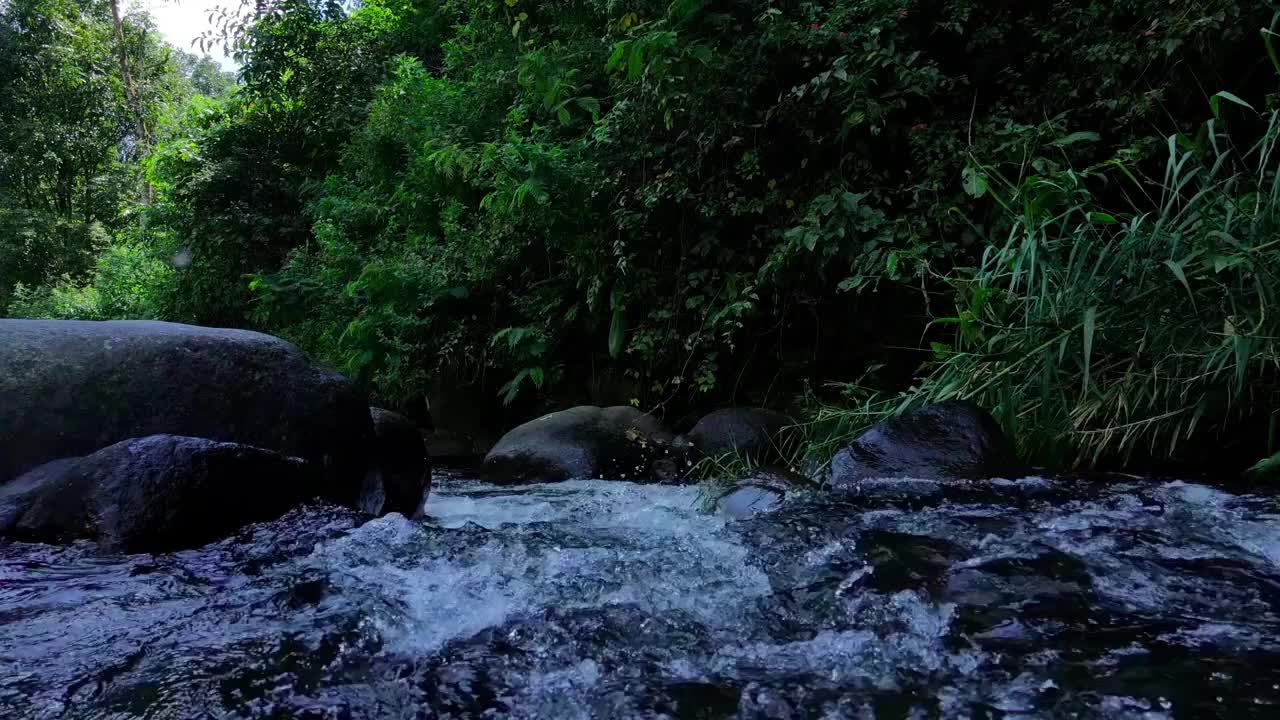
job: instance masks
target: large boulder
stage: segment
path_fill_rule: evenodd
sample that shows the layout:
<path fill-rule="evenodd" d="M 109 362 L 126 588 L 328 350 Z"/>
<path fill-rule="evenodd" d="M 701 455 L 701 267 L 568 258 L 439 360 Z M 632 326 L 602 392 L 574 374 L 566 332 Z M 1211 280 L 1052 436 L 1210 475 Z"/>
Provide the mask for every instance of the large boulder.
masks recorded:
<path fill-rule="evenodd" d="M 430 467 L 424 440 L 418 427 L 408 418 L 391 411 L 376 407 L 370 409 L 374 432 L 374 448 L 372 461 L 366 477 L 366 489 L 361 498 L 361 510 L 377 515 L 395 512 L 411 518 L 418 512 L 430 488 Z"/>
<path fill-rule="evenodd" d="M 884 421 L 869 429 L 833 457 L 828 478 L 829 484 L 834 489 L 852 489 L 864 480 L 875 478 L 911 478 L 940 481 L 981 479 L 1010 476 L 1021 472 L 1022 468 L 1010 443 L 998 423 L 985 411 L 968 401 L 949 401 L 930 405 Z"/>
<path fill-rule="evenodd" d="M 743 407 L 719 409 L 702 417 L 684 437 L 703 454 L 713 457 L 729 454 L 741 455 L 753 461 L 770 460 L 779 460 L 783 454 L 781 444 L 781 433 L 785 428 L 795 425 L 795 421 L 786 415 L 763 408 Z"/>
<path fill-rule="evenodd" d="M 174 434 L 247 444 L 306 459 L 324 469 L 332 499 L 354 506 L 364 477 L 371 425 L 367 402 L 343 376 L 310 361 L 298 348 L 280 339 L 255 332 L 142 321 L 107 322 L 0 320 L 0 485 L 49 460 L 86 455 L 120 440 L 157 434 Z"/>
<path fill-rule="evenodd" d="M 131 552 L 160 552 L 194 547 L 213 541 L 244 525 L 277 518 L 318 492 L 317 474 L 304 461 L 261 448 L 189 437 L 157 435 L 122 441 L 82 458 L 64 459 L 45 464 L 0 487 L 0 534 L 13 538 L 41 542 L 66 542 L 82 539 L 96 540 L 103 549 Z"/>
<path fill-rule="evenodd" d="M 675 479 L 684 467 L 676 458 L 672 445 L 673 436 L 656 418 L 629 406 L 579 406 L 551 413 L 516 427 L 501 438 L 484 459 L 482 470 L 483 477 L 491 482 L 507 484 L 602 478 L 614 480 L 667 481 Z"/>

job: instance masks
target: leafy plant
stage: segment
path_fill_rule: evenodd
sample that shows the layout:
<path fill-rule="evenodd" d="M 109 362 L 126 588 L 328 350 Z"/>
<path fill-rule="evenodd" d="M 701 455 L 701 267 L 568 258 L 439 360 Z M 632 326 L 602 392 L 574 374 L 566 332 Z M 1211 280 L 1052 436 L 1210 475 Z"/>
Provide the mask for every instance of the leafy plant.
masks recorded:
<path fill-rule="evenodd" d="M 1081 171 L 1045 157 L 1031 164 L 1040 171 L 1013 180 L 971 158 L 983 188 L 1004 208 L 1003 235 L 990 236 L 976 265 L 957 268 L 945 277 L 955 296 L 954 314 L 933 319 L 933 325 L 955 328 L 950 342 L 936 342 L 919 384 L 899 395 L 863 393 L 856 411 L 828 411 L 824 420 L 874 419 L 923 402 L 965 397 L 993 410 L 1030 456 L 1059 464 L 1087 464 L 1140 452 L 1152 458 L 1175 458 L 1188 440 L 1232 436 L 1280 400 L 1276 282 L 1280 259 L 1280 182 L 1275 151 L 1280 132 L 1280 113 L 1265 113 L 1260 140 L 1240 150 L 1224 128 L 1220 105 L 1212 103 L 1215 116 L 1197 140 L 1181 135 L 1168 137 L 1164 176 L 1147 179 L 1138 168 L 1118 159 Z M 1130 201 L 1123 211 L 1102 207 L 1094 188 L 1121 187 Z"/>

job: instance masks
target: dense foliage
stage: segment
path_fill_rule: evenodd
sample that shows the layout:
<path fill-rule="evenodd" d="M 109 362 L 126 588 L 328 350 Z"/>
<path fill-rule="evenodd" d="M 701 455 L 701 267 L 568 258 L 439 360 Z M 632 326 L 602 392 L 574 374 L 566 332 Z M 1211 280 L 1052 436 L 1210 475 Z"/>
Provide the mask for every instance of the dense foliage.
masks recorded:
<path fill-rule="evenodd" d="M 164 142 L 172 137 L 171 115 L 181 112 L 201 94 L 225 95 L 235 80 L 211 61 L 164 45 L 146 14 L 124 15 L 119 40 L 113 31 L 110 3 L 97 0 L 9 0 L 0 7 L 0 307 L 14 303 L 12 313 L 86 317 L 148 316 L 157 312 L 147 299 L 157 293 L 167 266 L 147 247 L 142 204 L 149 192 L 142 165 L 152 148 L 142 140 Z M 129 78 L 137 92 L 136 103 L 128 97 L 117 56 L 121 45 L 131 67 Z"/>
<path fill-rule="evenodd" d="M 77 206 L 53 209 L 58 173 L 36 159 L 0 149 L 0 224 L 23 222 L 58 240 L 31 242 L 0 257 L 0 298 L 20 281 L 11 313 L 99 316 L 145 315 L 220 325 L 249 325 L 287 336 L 365 382 L 387 402 L 410 402 L 443 377 L 529 409 L 576 400 L 635 402 L 675 416 L 726 401 L 825 406 L 813 438 L 838 437 L 882 412 L 931 397 L 968 396 L 994 408 L 1035 455 L 1088 461 L 1138 449 L 1167 457 L 1199 429 L 1221 430 L 1275 406 L 1269 273 L 1273 165 L 1267 103 L 1277 80 L 1265 40 L 1274 10 L 1245 0 L 979 2 L 975 0 L 662 1 L 372 0 L 355 7 L 297 0 L 250 4 L 223 30 L 243 62 L 241 86 L 221 101 L 177 60 L 156 77 L 184 78 L 186 90 L 149 90 L 151 122 L 159 137 L 140 165 L 129 158 L 132 125 L 108 59 L 113 48 L 97 4 L 73 0 L 17 0 L 6 10 L 5 29 L 39 24 L 33 18 L 74 18 L 48 26 L 86 45 L 59 62 L 92 57 L 103 90 L 77 101 L 105 116 L 91 157 L 79 163 Z M 2 110 L 51 130 L 90 111 L 40 100 L 59 86 L 4 76 Z M 23 33 L 23 48 L 0 43 L 18 67 L 48 66 L 52 49 Z M 151 202 L 135 202 L 142 172 Z"/>

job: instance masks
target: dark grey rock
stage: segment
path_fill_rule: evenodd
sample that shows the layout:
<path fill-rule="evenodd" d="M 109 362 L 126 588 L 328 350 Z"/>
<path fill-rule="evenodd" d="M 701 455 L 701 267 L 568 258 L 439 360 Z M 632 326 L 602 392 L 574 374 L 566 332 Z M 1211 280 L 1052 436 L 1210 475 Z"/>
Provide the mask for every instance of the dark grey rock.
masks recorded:
<path fill-rule="evenodd" d="M 157 322 L 111 322 L 0 320 L 0 485 L 52 459 L 86 455 L 121 440 L 157 434 L 173 434 L 246 444 L 308 459 L 324 470 L 330 498 L 352 507 L 357 499 L 372 430 L 367 401 L 339 374 L 314 363 L 292 344 L 260 333 Z"/>
<path fill-rule="evenodd" d="M 68 542 L 81 539 L 97 540 L 103 549 L 131 552 L 161 552 L 195 547 L 218 539 L 249 523 L 275 519 L 315 495 L 320 488 L 316 472 L 303 461 L 260 448 L 168 434 L 122 441 L 82 458 L 58 460 L 39 467 L 0 488 L 0 533 L 12 538 L 43 542 Z"/>
<path fill-rule="evenodd" d="M 422 435 L 414 423 L 402 415 L 380 408 L 370 408 L 375 438 L 373 458 L 369 472 L 373 479 L 366 478 L 366 486 L 371 486 L 361 498 L 361 509 L 375 515 L 396 512 L 411 518 L 419 511 L 430 487 L 430 465 Z"/>
<path fill-rule="evenodd" d="M 678 478 L 683 469 L 683 462 L 675 457 L 672 446 L 673 435 L 655 418 L 629 406 L 600 407 L 579 406 L 555 412 L 516 427 L 501 438 L 484 459 L 482 476 L 491 482 L 509 484 L 597 478 L 642 481 L 670 481 Z"/>
<path fill-rule="evenodd" d="M 714 457 L 732 453 L 756 461 L 781 459 L 781 434 L 784 429 L 795 424 L 793 418 L 764 408 L 738 407 L 716 410 L 706 415 L 698 421 L 685 437 L 703 454 Z"/>
<path fill-rule="evenodd" d="M 1023 471 L 1010 443 L 996 421 L 985 411 L 968 401 L 948 401 L 931 405 L 885 421 L 869 429 L 833 457 L 828 478 L 830 486 L 836 489 L 853 489 L 862 480 L 880 478 L 912 478 L 937 481 L 972 480 L 1015 475 Z"/>

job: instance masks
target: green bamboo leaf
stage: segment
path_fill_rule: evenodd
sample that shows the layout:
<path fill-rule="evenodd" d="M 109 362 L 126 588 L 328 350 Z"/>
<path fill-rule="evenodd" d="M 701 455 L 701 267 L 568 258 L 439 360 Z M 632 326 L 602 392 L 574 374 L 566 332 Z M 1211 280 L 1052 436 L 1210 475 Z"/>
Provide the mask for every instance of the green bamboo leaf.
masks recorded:
<path fill-rule="evenodd" d="M 1194 305 L 1194 296 L 1181 264 L 1170 260 L 1165 260 L 1164 265 L 1169 268 L 1176 278 L 1183 286 L 1186 290 Z"/>
<path fill-rule="evenodd" d="M 623 309 L 620 305 L 614 308 L 608 341 L 610 357 L 618 358 L 622 350 L 625 334 L 625 322 Z"/>
<path fill-rule="evenodd" d="M 1280 54 L 1278 54 L 1271 38 L 1278 34 L 1270 30 L 1263 28 L 1261 32 L 1266 50 L 1275 70 L 1280 74 Z"/>
<path fill-rule="evenodd" d="M 1096 323 L 1097 307 L 1093 306 L 1084 311 L 1083 326 L 1083 342 L 1084 370 L 1082 394 L 1088 394 L 1091 376 L 1091 360 Z"/>
<path fill-rule="evenodd" d="M 1241 106 L 1256 112 L 1252 105 L 1232 93 L 1225 91 L 1219 91 L 1210 98 L 1210 107 L 1213 114 L 1216 118 L 1220 117 L 1219 102 L 1220 98 Z"/>
<path fill-rule="evenodd" d="M 1100 136 L 1097 132 L 1081 131 L 1067 135 L 1052 142 L 1051 145 L 1055 147 L 1062 147 L 1067 146 L 1081 142 L 1094 142 L 1099 140 Z"/>

